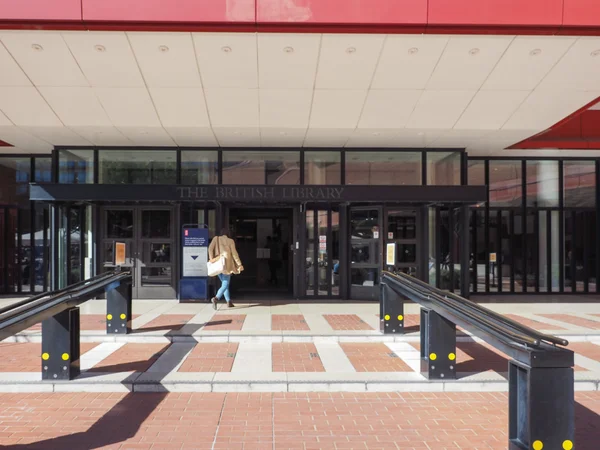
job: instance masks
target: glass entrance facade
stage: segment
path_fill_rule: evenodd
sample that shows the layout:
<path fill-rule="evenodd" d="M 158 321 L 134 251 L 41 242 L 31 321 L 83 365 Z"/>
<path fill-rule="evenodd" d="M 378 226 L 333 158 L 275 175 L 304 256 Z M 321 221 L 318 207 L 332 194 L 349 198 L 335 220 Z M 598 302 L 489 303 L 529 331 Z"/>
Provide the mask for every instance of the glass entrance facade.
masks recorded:
<path fill-rule="evenodd" d="M 600 273 L 597 215 L 598 159 L 469 158 L 463 151 L 408 149 L 163 149 L 67 148 L 54 150 L 52 157 L 0 157 L 0 166 L 6 171 L 0 211 L 0 245 L 4 246 L 0 266 L 2 294 L 35 292 L 82 279 L 104 269 L 110 257 L 110 242 L 117 238 L 131 241 L 129 260 L 135 269 L 139 297 L 176 298 L 180 264 L 178 229 L 183 225 L 200 224 L 208 226 L 211 237 L 230 220 L 229 212 L 238 208 L 261 208 L 260 198 L 232 201 L 203 200 L 194 196 L 134 204 L 114 200 L 45 202 L 28 200 L 29 182 L 142 188 L 149 185 L 180 186 L 312 186 L 316 188 L 376 186 L 391 194 L 413 186 L 486 186 L 483 200 L 466 208 L 447 199 L 439 202 L 395 201 L 360 198 L 311 202 L 310 198 L 281 202 L 280 209 L 289 211 L 293 237 L 286 248 L 290 252 L 290 287 L 295 298 L 377 299 L 380 270 L 403 270 L 444 289 L 480 294 L 597 293 Z M 395 264 L 387 259 L 388 243 L 395 245 Z M 115 226 L 120 218 L 130 225 L 119 232 Z M 46 275 L 54 265 L 65 268 Z"/>

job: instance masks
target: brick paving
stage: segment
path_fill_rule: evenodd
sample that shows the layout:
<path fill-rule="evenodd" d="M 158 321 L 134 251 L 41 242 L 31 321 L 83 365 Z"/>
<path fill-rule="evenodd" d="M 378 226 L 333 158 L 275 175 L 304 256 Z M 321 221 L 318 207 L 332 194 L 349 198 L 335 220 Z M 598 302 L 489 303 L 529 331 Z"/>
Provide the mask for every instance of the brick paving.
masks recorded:
<path fill-rule="evenodd" d="M 274 314 L 270 317 L 272 321 L 271 328 L 274 331 L 310 331 L 310 328 L 306 322 L 302 314 Z"/>
<path fill-rule="evenodd" d="M 233 364 L 239 344 L 237 343 L 198 343 L 190 353 L 180 368 L 178 372 L 231 372 Z"/>
<path fill-rule="evenodd" d="M 0 342 L 0 372 L 41 372 L 41 343 L 9 343 Z M 80 344 L 80 353 L 81 355 L 100 344 L 96 343 L 89 343 L 85 342 Z"/>
<path fill-rule="evenodd" d="M 365 322 L 358 316 L 354 314 L 324 314 L 323 316 L 334 330 L 354 331 L 363 330 L 372 330 L 374 329 Z"/>
<path fill-rule="evenodd" d="M 169 344 L 133 343 L 127 343 L 118 349 L 89 370 L 95 372 L 142 372 L 148 370 L 167 348 Z"/>
<path fill-rule="evenodd" d="M 272 368 L 273 372 L 324 372 L 325 370 L 317 351 L 315 344 L 311 343 L 272 343 Z"/>
<path fill-rule="evenodd" d="M 203 330 L 210 331 L 222 330 L 237 331 L 241 330 L 243 326 L 245 319 L 246 315 L 240 314 L 215 314 L 211 320 L 204 325 Z"/>
<path fill-rule="evenodd" d="M 595 330 L 600 330 L 600 321 L 596 321 L 568 314 L 538 314 L 538 315 L 559 321 L 578 326 Z"/>
<path fill-rule="evenodd" d="M 339 343 L 340 346 L 347 356 L 357 372 L 412 372 L 412 369 L 387 346 L 382 343 Z"/>
<path fill-rule="evenodd" d="M 565 328 L 555 325 L 530 319 L 516 314 L 506 314 L 505 316 L 514 320 L 521 324 L 537 330 L 543 330 L 547 331 L 554 330 L 565 330 Z"/>
<path fill-rule="evenodd" d="M 194 317 L 194 315 L 188 314 L 164 314 L 149 322 L 136 330 L 141 331 L 171 331 L 178 330 L 181 328 Z"/>
<path fill-rule="evenodd" d="M 366 449 L 370 450 L 413 449 L 431 450 L 460 449 L 504 450 L 507 446 L 507 395 L 503 393 L 246 393 L 152 393 L 109 394 L 103 393 L 0 394 L 0 442 L 12 449 L 53 450 L 59 449 L 80 450 L 94 448 L 108 449 L 259 450 Z M 580 393 L 575 394 L 576 430 L 575 449 L 580 450 L 596 450 L 600 437 L 600 392 Z"/>
<path fill-rule="evenodd" d="M 573 342 L 569 344 L 568 348 L 577 353 L 585 357 L 589 358 L 598 362 L 600 362 L 600 346 L 590 342 Z"/>

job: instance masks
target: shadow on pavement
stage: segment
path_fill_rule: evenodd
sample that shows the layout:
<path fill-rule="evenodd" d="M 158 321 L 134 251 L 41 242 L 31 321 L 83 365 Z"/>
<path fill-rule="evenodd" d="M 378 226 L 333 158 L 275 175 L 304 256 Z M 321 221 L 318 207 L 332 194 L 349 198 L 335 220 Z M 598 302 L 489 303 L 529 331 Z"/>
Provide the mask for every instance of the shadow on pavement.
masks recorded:
<path fill-rule="evenodd" d="M 575 436 L 575 448 L 578 450 L 597 450 L 600 446 L 600 415 L 589 409 L 585 406 L 578 402 L 575 402 L 575 425 L 576 429 Z"/>

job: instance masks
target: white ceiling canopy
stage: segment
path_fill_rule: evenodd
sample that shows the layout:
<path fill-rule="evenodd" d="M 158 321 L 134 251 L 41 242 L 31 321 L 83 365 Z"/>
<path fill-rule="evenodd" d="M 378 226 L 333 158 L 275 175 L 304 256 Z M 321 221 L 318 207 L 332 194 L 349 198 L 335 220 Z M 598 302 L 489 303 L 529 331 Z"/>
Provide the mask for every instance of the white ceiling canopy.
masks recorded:
<path fill-rule="evenodd" d="M 136 146 L 309 147 L 429 147 L 466 148 L 472 154 L 498 154 L 515 143 L 547 129 L 600 96 L 600 37 L 547 36 L 310 34 L 198 33 L 46 31 L 0 31 L 0 139 L 15 146 L 1 148 L 5 152 L 46 152 L 56 145 Z M 536 154 L 553 154 L 553 150 L 539 150 Z"/>

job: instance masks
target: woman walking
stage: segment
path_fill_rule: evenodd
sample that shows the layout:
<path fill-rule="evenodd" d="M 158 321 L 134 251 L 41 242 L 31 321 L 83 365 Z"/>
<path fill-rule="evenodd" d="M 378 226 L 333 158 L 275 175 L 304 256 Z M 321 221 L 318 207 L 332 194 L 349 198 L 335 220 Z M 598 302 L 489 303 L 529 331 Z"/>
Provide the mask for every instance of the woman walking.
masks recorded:
<path fill-rule="evenodd" d="M 236 306 L 231 302 L 229 289 L 232 274 L 240 274 L 244 269 L 235 246 L 235 241 L 230 238 L 230 233 L 228 228 L 223 228 L 219 236 L 214 237 L 209 246 L 209 259 L 211 260 L 220 256 L 224 256 L 224 268 L 222 273 L 218 275 L 221 282 L 221 286 L 216 295 L 211 300 L 214 309 L 217 310 L 217 302 L 224 296 L 229 308 Z"/>

